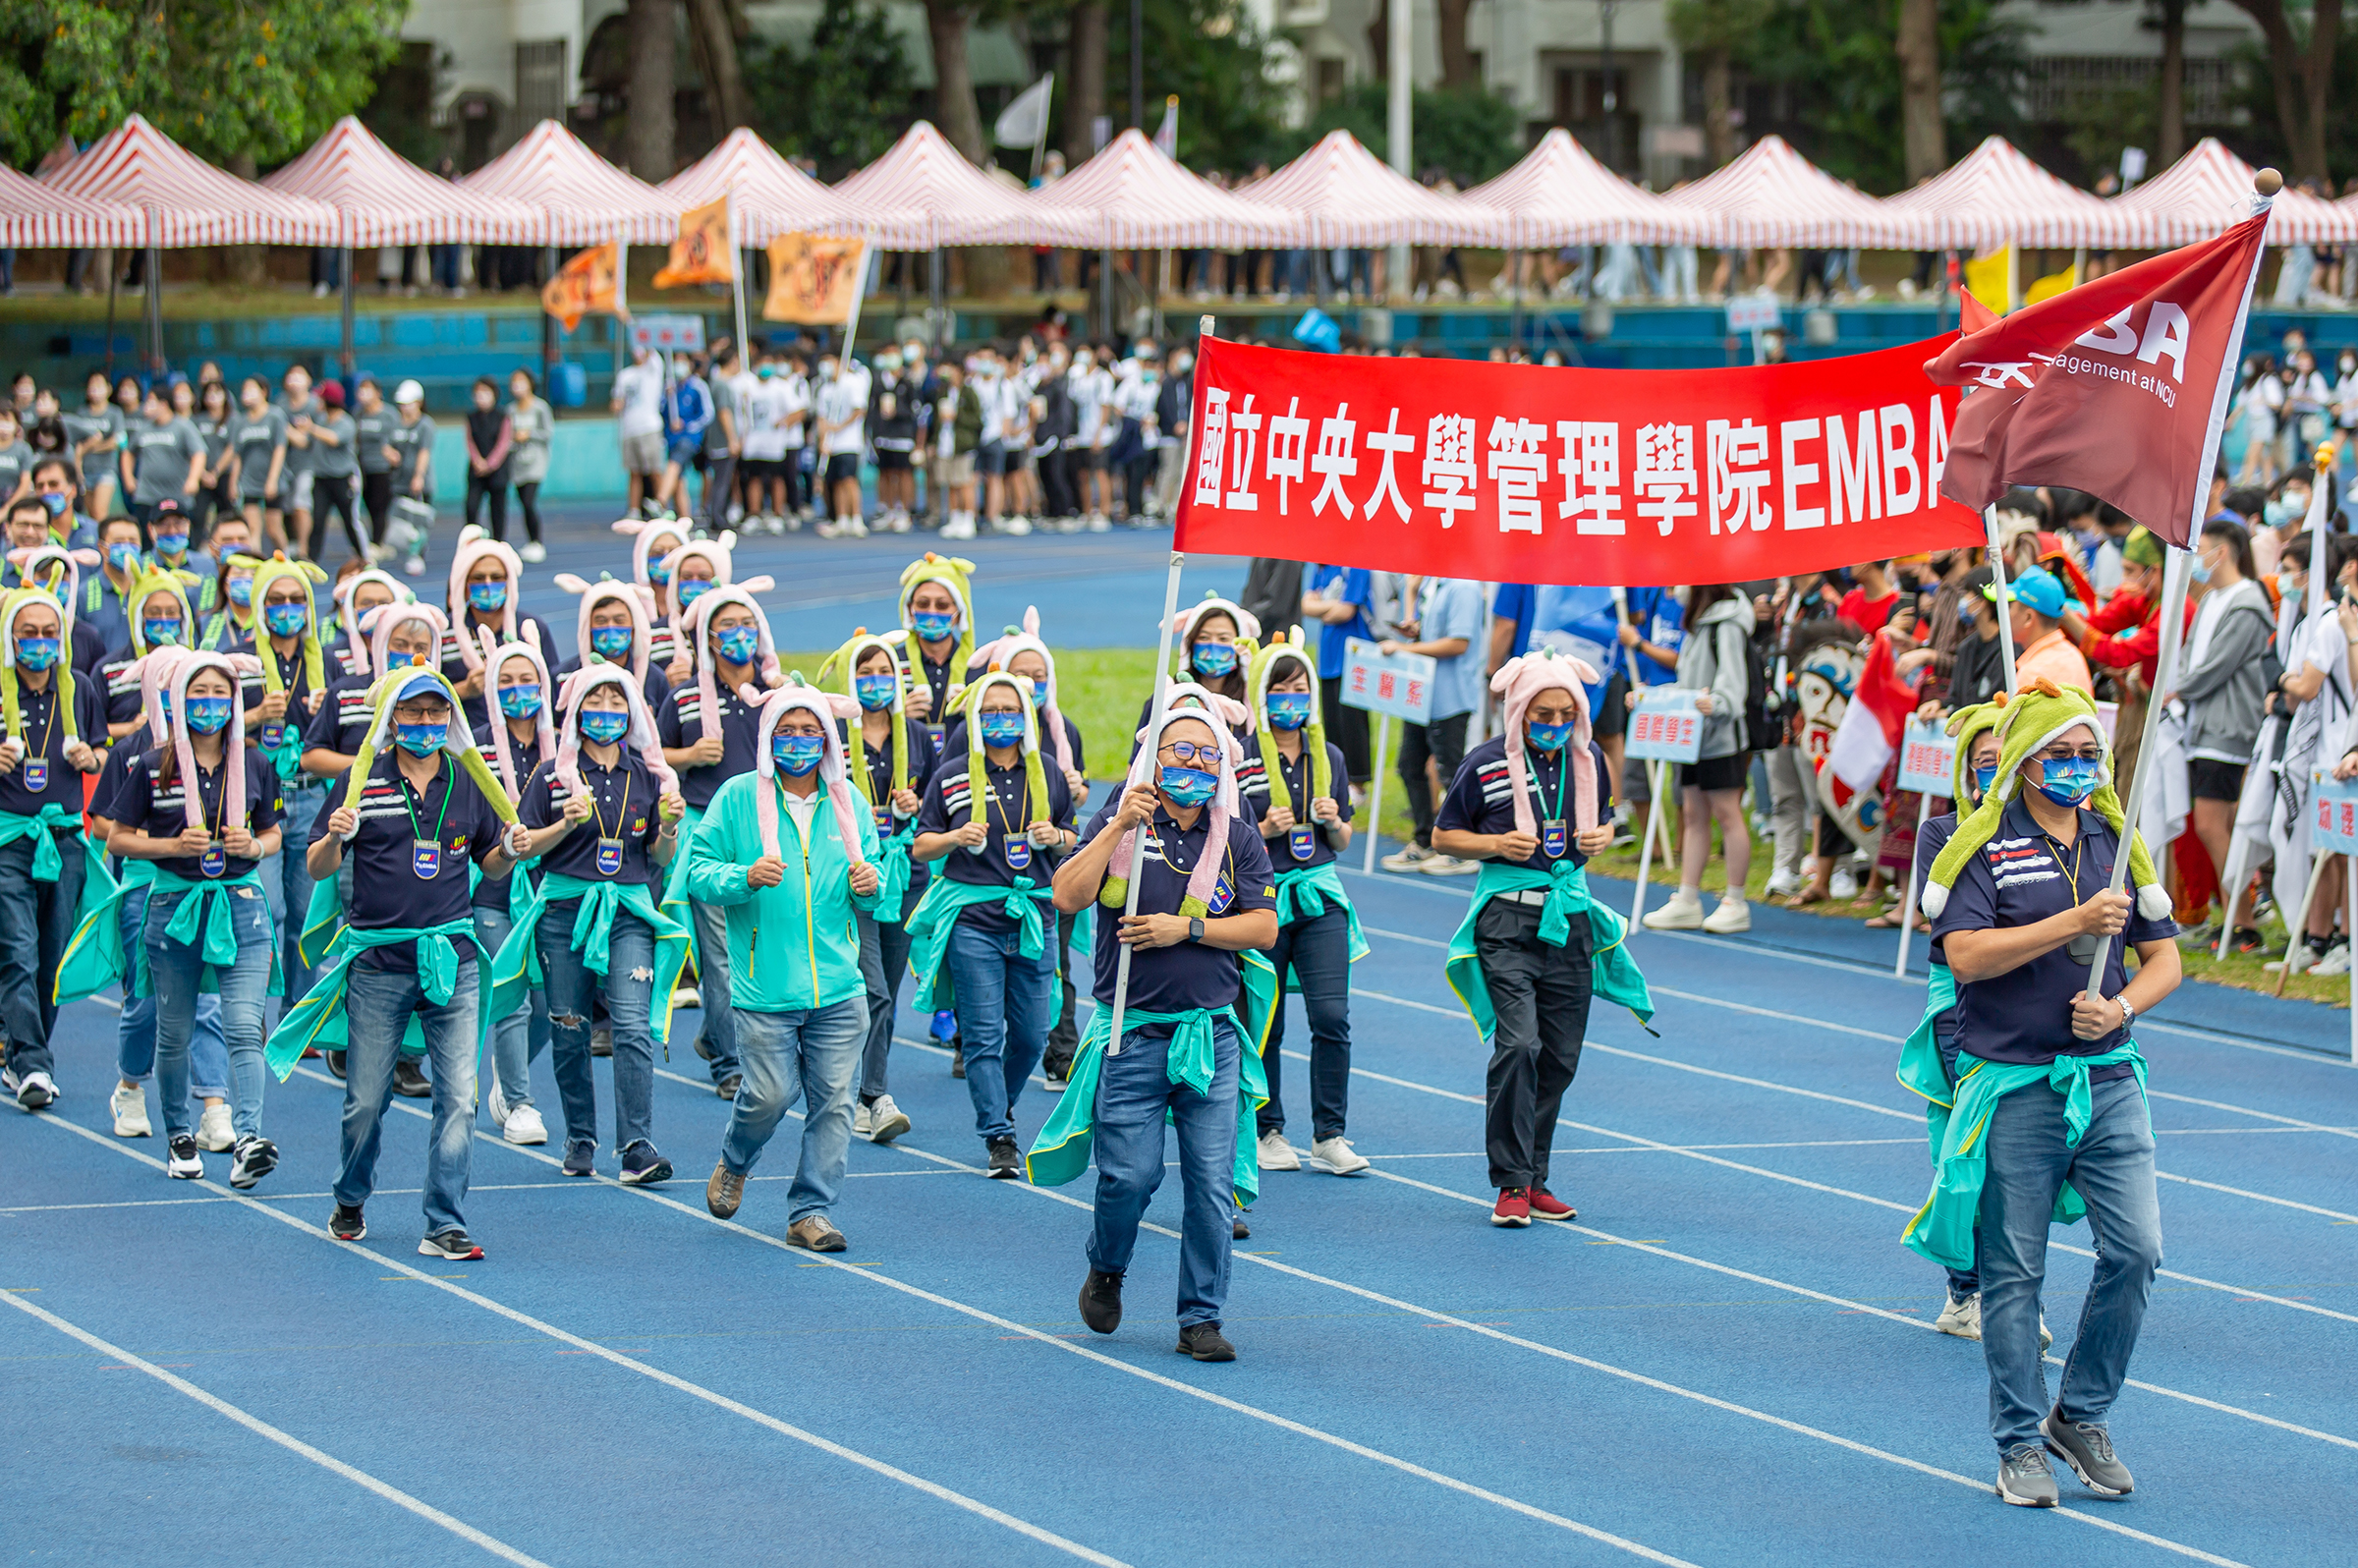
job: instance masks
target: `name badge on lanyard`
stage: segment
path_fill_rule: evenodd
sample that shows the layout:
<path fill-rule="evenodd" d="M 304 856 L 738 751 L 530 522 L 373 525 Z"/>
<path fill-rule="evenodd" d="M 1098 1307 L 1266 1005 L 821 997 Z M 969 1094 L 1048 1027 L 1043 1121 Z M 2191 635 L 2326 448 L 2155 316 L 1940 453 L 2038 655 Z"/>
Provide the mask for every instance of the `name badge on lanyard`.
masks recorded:
<path fill-rule="evenodd" d="M 1568 823 L 1562 819 L 1551 819 L 1543 822 L 1541 835 L 1543 854 L 1549 859 L 1559 859 L 1565 857 L 1569 844 Z"/>
<path fill-rule="evenodd" d="M 1233 878 L 1228 869 L 1223 868 L 1216 880 L 1208 904 L 1209 912 L 1215 916 L 1223 914 L 1235 900 L 1235 890 Z M 1206 852 L 1211 852 L 1208 845 Z"/>
<path fill-rule="evenodd" d="M 1011 868 L 1021 870 L 1028 868 L 1033 858 L 1033 845 L 1025 838 L 1011 835 L 1004 839 L 1003 846 L 1006 862 Z"/>
<path fill-rule="evenodd" d="M 441 847 L 437 840 L 413 839 L 413 863 L 416 875 L 421 879 L 433 880 L 439 875 Z"/>
<path fill-rule="evenodd" d="M 200 859 L 200 870 L 205 877 L 216 878 L 224 874 L 226 867 L 226 851 L 222 844 L 215 842 L 207 847 Z"/>
<path fill-rule="evenodd" d="M 275 751 L 283 745 L 285 737 L 286 727 L 283 721 L 266 721 L 259 728 L 259 746 L 266 751 Z"/>
<path fill-rule="evenodd" d="M 894 816 L 889 807 L 877 806 L 873 811 L 875 828 L 879 838 L 889 838 L 894 830 Z"/>
<path fill-rule="evenodd" d="M 624 840 L 618 837 L 601 837 L 597 842 L 595 854 L 595 867 L 600 876 L 612 876 L 618 874 L 622 868 L 624 853 Z"/>
<path fill-rule="evenodd" d="M 34 794 L 45 793 L 49 783 L 49 764 L 46 758 L 28 758 L 23 765 L 24 782 L 26 789 Z"/>
<path fill-rule="evenodd" d="M 1307 824 L 1298 824 L 1288 829 L 1288 846 L 1292 858 L 1297 861 L 1309 861 L 1315 853 L 1315 828 Z"/>

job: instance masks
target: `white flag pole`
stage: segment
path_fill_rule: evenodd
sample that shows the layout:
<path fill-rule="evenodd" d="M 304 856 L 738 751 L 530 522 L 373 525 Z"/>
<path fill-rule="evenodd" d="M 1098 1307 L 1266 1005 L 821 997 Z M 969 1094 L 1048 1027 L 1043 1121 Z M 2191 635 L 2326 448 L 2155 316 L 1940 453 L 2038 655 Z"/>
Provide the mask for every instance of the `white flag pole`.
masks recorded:
<path fill-rule="evenodd" d="M 2116 849 L 2109 886 L 2114 893 L 2123 890 L 2135 841 L 2162 770 L 2153 764 L 2163 703 L 2161 698 L 2174 686 L 2190 571 L 2191 553 L 2173 546 L 2166 549 L 2161 641 L 2153 690 L 2149 695 L 2131 802 L 2126 803 L 2127 832 Z M 2085 989 L 2090 1000 L 2102 1000 L 2101 986 L 2110 954 L 2111 936 L 2100 936 Z"/>
<path fill-rule="evenodd" d="M 1985 509 L 1988 551 L 1993 572 L 1996 618 L 1999 630 L 2004 686 L 2009 697 L 2018 691 L 2016 652 L 2010 618 L 2010 599 L 2007 586 L 2006 569 L 1994 504 Z"/>
<path fill-rule="evenodd" d="M 741 232 L 741 215 L 732 191 L 726 196 L 736 337 L 736 348 L 741 360 L 748 352 L 749 329 L 746 291 L 744 242 Z"/>

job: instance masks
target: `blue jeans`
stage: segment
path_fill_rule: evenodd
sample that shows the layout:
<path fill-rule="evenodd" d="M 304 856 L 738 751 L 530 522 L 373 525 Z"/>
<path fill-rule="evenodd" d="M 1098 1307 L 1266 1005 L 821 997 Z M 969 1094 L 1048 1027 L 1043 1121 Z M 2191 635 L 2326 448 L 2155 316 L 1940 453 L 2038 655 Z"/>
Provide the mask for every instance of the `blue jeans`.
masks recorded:
<path fill-rule="evenodd" d="M 64 865 L 57 882 L 35 881 L 31 874 L 33 841 L 28 837 L 0 847 L 0 1034 L 6 1035 L 8 1067 L 17 1075 L 54 1071 L 49 1039 L 56 1013 L 54 985 L 58 964 L 72 933 L 86 867 L 82 844 L 72 835 L 59 834 L 55 843 Z"/>
<path fill-rule="evenodd" d="M 421 1204 L 428 1237 L 464 1227 L 462 1208 L 470 1179 L 477 1043 L 475 1032 L 480 968 L 470 947 L 461 951 L 451 1001 L 437 1006 L 423 997 L 417 973 L 353 966 L 348 972 L 346 1092 L 341 1127 L 341 1165 L 332 1190 L 338 1204 L 360 1206 L 369 1196 L 401 1040 L 413 1013 L 420 1019 L 431 1066 L 431 1122 Z"/>
<path fill-rule="evenodd" d="M 1955 1036 L 1956 1010 L 1952 1009 L 1935 1019 L 1935 1036 L 1946 1079 L 1952 1090 L 1956 1082 L 1956 1060 L 1959 1050 Z M 1976 1267 L 1964 1271 L 1946 1269 L 1949 1294 L 1953 1299 L 1964 1300 L 1980 1291 L 1979 1255 L 1980 1240 L 1978 1223 L 1975 1237 Z"/>
<path fill-rule="evenodd" d="M 550 1053 L 564 1117 L 566 1145 L 595 1144 L 597 1120 L 590 1048 L 590 1009 L 594 992 L 604 989 L 611 1024 L 617 1152 L 650 1140 L 653 1062 L 650 1022 L 654 954 L 654 932 L 636 916 L 618 912 L 611 923 L 607 976 L 601 980 L 570 945 L 581 902 L 578 898 L 548 905 L 540 918 L 536 941 L 545 980 L 551 1037 Z"/>
<path fill-rule="evenodd" d="M 530 1064 L 548 1048 L 550 1037 L 549 1011 L 545 989 L 533 989 L 510 1014 L 493 1022 L 490 1046 L 494 1075 L 501 1095 L 510 1109 L 532 1105 Z M 497 906 L 477 905 L 472 909 L 477 930 L 484 951 L 496 954 L 512 932 L 513 923 L 505 903 Z"/>
<path fill-rule="evenodd" d="M 691 900 L 690 905 L 698 969 L 702 1022 L 698 1050 L 708 1062 L 711 1079 L 716 1086 L 741 1072 L 729 980 L 729 958 L 725 909 Z"/>
<path fill-rule="evenodd" d="M 1168 1027 L 1126 1029 L 1126 1049 L 1103 1059 L 1097 1094 L 1094 1149 L 1097 1172 L 1093 1231 L 1086 1250 L 1091 1268 L 1117 1273 L 1129 1268 L 1140 1222 L 1164 1174 L 1163 1151 L 1166 1107 L 1177 1132 L 1184 1198 L 1177 1303 L 1180 1326 L 1220 1320 L 1229 1279 L 1234 1212 L 1233 1183 L 1242 1040 L 1224 1018 L 1214 1028 L 1214 1070 L 1208 1097 L 1168 1080 Z"/>
<path fill-rule="evenodd" d="M 975 1111 L 978 1135 L 985 1140 L 1015 1136 L 1011 1114 L 1028 1077 L 1039 1066 L 1044 1050 L 1055 982 L 1054 954 L 1045 948 L 1036 960 L 1021 956 L 1019 932 L 986 933 L 962 917 L 950 931 L 946 955 L 955 993 L 954 1001 L 965 1057 L 967 1089 Z"/>
<path fill-rule="evenodd" d="M 324 785 L 305 788 L 287 785 L 281 789 L 283 843 L 282 852 L 261 862 L 259 871 L 267 895 L 275 928 L 281 932 L 280 962 L 284 977 L 284 1008 L 292 1008 L 309 989 L 311 973 L 301 957 L 300 941 L 315 882 L 309 872 L 305 852 L 314 820 L 326 803 L 327 790 Z"/>
<path fill-rule="evenodd" d="M 189 1092 L 199 1098 L 226 1098 L 229 1093 L 229 1067 L 223 1036 L 221 998 L 217 993 L 201 993 L 196 1000 L 188 1058 Z M 129 1083 L 144 1083 L 152 1074 L 156 1044 L 156 999 L 152 994 L 135 997 L 129 994 L 136 986 L 126 975 L 124 1006 L 118 1024 L 118 1057 L 120 1078 Z M 119 907 L 121 937 L 128 965 L 143 945 L 145 899 L 137 895 L 124 897 Z"/>
<path fill-rule="evenodd" d="M 800 1099 L 806 1110 L 797 1173 L 789 1193 L 789 1224 L 833 1208 L 845 1169 L 852 1123 L 852 1084 L 868 1026 L 866 998 L 861 996 L 820 1008 L 776 1013 L 738 1011 L 735 1022 L 743 1056 L 744 1081 L 732 1105 L 719 1158 L 734 1175 L 749 1175 L 781 1120 Z"/>
<path fill-rule="evenodd" d="M 2064 1097 L 2038 1084 L 2003 1096 L 1990 1118 L 1979 1231 L 1983 1343 L 1991 1380 L 1992 1431 L 2001 1454 L 2022 1443 L 2037 1443 L 2049 1404 L 2039 1339 L 2040 1302 L 2052 1204 L 2066 1180 L 2083 1196 L 2098 1259 L 2055 1401 L 2067 1421 L 2103 1426 L 2125 1378 L 2162 1253 L 2150 1116 L 2134 1077 L 2092 1085 L 2092 1117 L 2077 1148 L 2065 1147 Z"/>
<path fill-rule="evenodd" d="M 887 1065 L 901 983 L 906 977 L 912 940 L 903 924 L 879 922 L 863 912 L 858 917 L 861 945 L 860 963 L 866 986 L 870 1020 L 857 1086 L 863 1101 L 888 1093 Z"/>
<path fill-rule="evenodd" d="M 1345 1130 L 1351 1047 L 1348 1009 L 1349 976 L 1349 915 L 1331 905 L 1323 914 L 1284 925 L 1268 958 L 1282 981 L 1290 966 L 1300 989 L 1312 1036 L 1309 1073 L 1314 1141 L 1342 1136 Z M 1260 1133 L 1282 1132 L 1287 1121 L 1280 1101 L 1281 1052 L 1285 1021 L 1282 998 L 1272 1017 L 1262 1054 L 1270 1096 L 1257 1117 Z"/>
<path fill-rule="evenodd" d="M 217 977 L 219 1013 L 227 1049 L 233 1128 L 238 1139 L 258 1135 L 267 1075 L 263 1045 L 263 1001 L 271 972 L 271 945 L 275 928 L 268 916 L 266 900 L 251 887 L 229 889 L 229 908 L 239 955 L 232 969 Z M 165 929 L 188 893 L 152 892 L 142 940 L 154 994 L 155 1069 L 167 1139 L 194 1131 L 191 1103 L 191 1044 L 203 968 L 200 947 L 168 937 Z"/>

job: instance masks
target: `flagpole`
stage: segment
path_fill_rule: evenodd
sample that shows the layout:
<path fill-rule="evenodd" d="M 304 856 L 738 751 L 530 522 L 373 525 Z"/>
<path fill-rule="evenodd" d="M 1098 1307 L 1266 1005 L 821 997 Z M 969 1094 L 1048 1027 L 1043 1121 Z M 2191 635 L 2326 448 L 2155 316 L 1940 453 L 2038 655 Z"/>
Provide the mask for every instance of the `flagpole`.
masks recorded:
<path fill-rule="evenodd" d="M 734 319 L 736 334 L 736 349 L 742 361 L 748 352 L 749 329 L 745 280 L 745 250 L 740 229 L 740 215 L 731 191 L 725 196 L 734 299 Z"/>
<path fill-rule="evenodd" d="M 1988 548 L 1993 579 L 1994 604 L 1999 631 L 2004 688 L 2009 697 L 2018 691 L 2016 652 L 2011 625 L 2006 571 L 1994 505 L 1984 508 Z"/>
<path fill-rule="evenodd" d="M 2165 552 L 2162 617 L 2158 663 L 2143 724 L 2138 765 L 2132 784 L 2133 801 L 2127 805 L 2127 833 L 2115 852 L 2109 886 L 2110 892 L 2122 891 L 2147 806 L 2162 772 L 2154 763 L 2164 695 L 2175 680 L 2190 572 L 2191 552 L 2171 546 Z M 2084 992 L 2091 1001 L 2105 1000 L 2101 992 L 2113 937 L 2100 936 Z"/>

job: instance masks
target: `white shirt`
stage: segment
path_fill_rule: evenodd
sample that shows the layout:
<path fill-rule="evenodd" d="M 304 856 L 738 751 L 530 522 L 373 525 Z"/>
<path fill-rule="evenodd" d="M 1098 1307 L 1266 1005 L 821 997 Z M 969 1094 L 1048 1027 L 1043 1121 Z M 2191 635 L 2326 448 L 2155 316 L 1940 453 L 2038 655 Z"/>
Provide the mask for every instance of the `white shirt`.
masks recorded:
<path fill-rule="evenodd" d="M 1104 394 L 1096 370 L 1077 366 L 1068 374 L 1068 391 L 1075 409 L 1075 445 L 1084 448 L 1098 446 L 1103 420 Z"/>
<path fill-rule="evenodd" d="M 786 377 L 758 378 L 743 403 L 742 455 L 749 461 L 774 462 L 783 459 L 788 443 L 784 420 L 789 411 Z"/>
<path fill-rule="evenodd" d="M 776 377 L 784 399 L 781 416 L 784 436 L 783 443 L 785 452 L 798 452 L 808 443 L 810 436 L 809 415 L 812 408 L 812 392 L 810 378 L 797 372 Z M 783 422 L 790 417 L 797 414 L 805 415 L 803 420 Z"/>
<path fill-rule="evenodd" d="M 626 367 L 615 375 L 613 395 L 621 401 L 616 431 L 623 437 L 661 433 L 664 424 L 663 412 L 664 370 L 660 362 L 651 356 L 644 362 Z"/>
<path fill-rule="evenodd" d="M 840 421 L 849 421 L 822 438 L 822 452 L 828 456 L 861 453 L 865 445 L 865 420 L 870 383 L 865 375 L 851 375 L 839 372 L 836 378 L 821 385 L 815 400 L 815 415 L 822 425 L 833 425 Z"/>
<path fill-rule="evenodd" d="M 815 812 L 826 792 L 821 788 L 804 797 L 782 788 L 780 794 L 806 845 L 811 842 Z"/>

